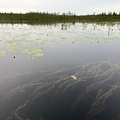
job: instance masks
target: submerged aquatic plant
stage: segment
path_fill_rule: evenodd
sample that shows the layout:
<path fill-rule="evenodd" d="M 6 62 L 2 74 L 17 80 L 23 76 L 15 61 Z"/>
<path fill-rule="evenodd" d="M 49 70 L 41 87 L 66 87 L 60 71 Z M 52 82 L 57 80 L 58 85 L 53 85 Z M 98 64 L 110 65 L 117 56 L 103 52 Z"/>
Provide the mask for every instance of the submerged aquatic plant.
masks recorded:
<path fill-rule="evenodd" d="M 99 120 L 108 120 L 113 118 L 117 118 L 120 113 L 120 97 L 119 99 L 120 91 L 120 63 L 107 60 L 101 62 L 89 63 L 69 69 L 57 71 L 52 72 L 48 74 L 41 75 L 35 79 L 34 78 L 29 81 L 25 83 L 23 82 L 20 87 L 19 84 L 15 84 L 14 88 L 9 90 L 2 99 L 3 100 L 0 104 L 1 105 L 0 110 L 0 118 L 6 119 L 9 115 L 10 120 L 14 120 L 25 119 L 29 118 L 30 119 L 39 119 L 43 115 L 45 119 L 62 120 Z M 16 96 L 21 101 L 16 101 Z M 27 77 L 30 78 L 30 74 L 27 74 Z M 17 76 L 21 80 L 22 76 Z M 8 106 L 12 111 L 8 110 Z M 34 76 L 34 74 L 31 73 L 31 76 Z M 74 80 L 75 77 L 78 80 Z M 3 113 L 6 113 L 5 117 Z M 14 100 L 16 103 L 14 105 Z"/>

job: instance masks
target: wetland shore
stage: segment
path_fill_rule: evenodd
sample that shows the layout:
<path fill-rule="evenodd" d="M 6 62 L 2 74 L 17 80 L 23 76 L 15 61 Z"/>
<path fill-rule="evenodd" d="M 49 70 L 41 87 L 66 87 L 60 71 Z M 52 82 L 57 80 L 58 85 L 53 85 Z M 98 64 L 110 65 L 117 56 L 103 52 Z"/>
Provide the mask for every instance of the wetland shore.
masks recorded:
<path fill-rule="evenodd" d="M 109 21 L 120 21 L 120 14 L 114 13 L 116 12 L 110 13 L 105 13 L 88 15 L 77 15 L 74 13 L 68 12 L 70 13 L 61 13 L 63 14 L 55 13 L 36 12 L 22 13 L 14 13 L 10 12 L 12 13 L 0 13 L 0 23 L 39 23 L 43 22 L 41 23 L 47 22 L 47 23 L 51 22 L 49 23 L 56 22 L 73 22 L 73 23 L 77 21 L 82 22 L 92 22 Z"/>

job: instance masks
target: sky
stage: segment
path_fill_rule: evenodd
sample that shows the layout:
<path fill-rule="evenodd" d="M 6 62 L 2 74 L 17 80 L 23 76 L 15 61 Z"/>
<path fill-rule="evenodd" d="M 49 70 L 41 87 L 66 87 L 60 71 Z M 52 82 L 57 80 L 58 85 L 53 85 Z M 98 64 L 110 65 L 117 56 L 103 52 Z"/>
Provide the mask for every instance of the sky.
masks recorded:
<path fill-rule="evenodd" d="M 104 12 L 108 13 L 111 12 L 115 12 L 119 13 L 120 11 L 120 0 L 17 0 L 0 0 L 0 12 L 9 12 L 18 13 L 35 12 L 47 12 L 51 13 L 55 12 L 58 13 L 58 12 L 62 14 L 63 13 L 68 13 L 68 11 L 69 11 L 78 15 L 84 15 L 93 14 L 95 11 L 95 14 L 98 14 Z"/>

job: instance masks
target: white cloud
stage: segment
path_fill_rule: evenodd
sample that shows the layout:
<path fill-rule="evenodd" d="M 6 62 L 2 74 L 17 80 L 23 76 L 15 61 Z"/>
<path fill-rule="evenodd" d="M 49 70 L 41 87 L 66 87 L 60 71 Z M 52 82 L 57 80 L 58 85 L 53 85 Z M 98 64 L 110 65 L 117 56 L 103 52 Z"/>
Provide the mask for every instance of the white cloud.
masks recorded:
<path fill-rule="evenodd" d="M 67 12 L 69 11 L 74 12 L 78 14 L 92 14 L 94 12 L 98 13 L 103 12 L 116 11 L 114 12 L 120 11 L 119 7 L 120 3 L 120 1 L 118 0 L 86 0 L 18 0 L 20 1 L 14 0 L 3 0 L 5 1 L 0 1 L 0 12 L 4 11 L 9 12 L 23 12 L 36 11 L 40 12 L 38 11 L 44 12 L 42 11 L 57 12 L 63 13 L 61 12 Z"/>

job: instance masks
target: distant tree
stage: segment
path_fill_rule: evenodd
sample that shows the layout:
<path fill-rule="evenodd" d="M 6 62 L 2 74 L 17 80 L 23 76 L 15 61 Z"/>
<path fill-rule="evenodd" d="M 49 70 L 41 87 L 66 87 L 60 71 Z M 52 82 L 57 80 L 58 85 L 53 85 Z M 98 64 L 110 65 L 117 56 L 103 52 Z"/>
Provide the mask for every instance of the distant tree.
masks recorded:
<path fill-rule="evenodd" d="M 109 12 L 108 15 L 112 15 L 112 12 Z"/>
<path fill-rule="evenodd" d="M 106 15 L 106 12 L 103 12 L 102 15 Z"/>
<path fill-rule="evenodd" d="M 71 16 L 72 16 L 72 14 L 69 10 L 68 12 L 68 15 Z"/>
<path fill-rule="evenodd" d="M 92 14 L 95 15 L 95 12 Z"/>
<path fill-rule="evenodd" d="M 117 13 L 113 12 L 113 15 L 117 15 Z"/>

